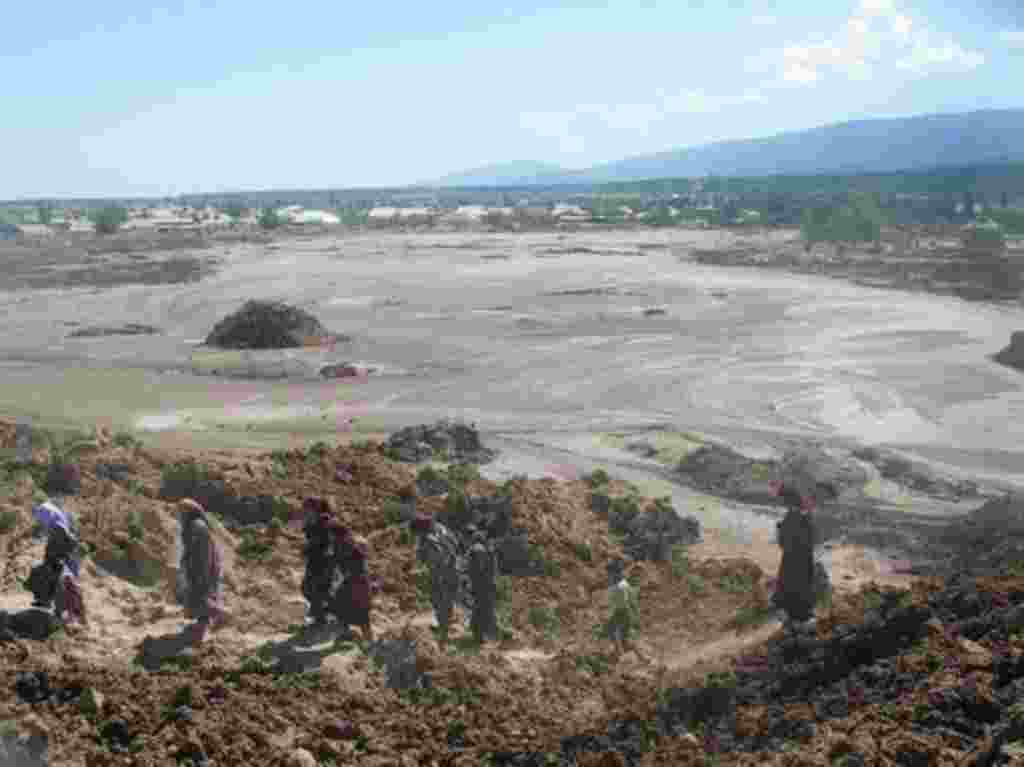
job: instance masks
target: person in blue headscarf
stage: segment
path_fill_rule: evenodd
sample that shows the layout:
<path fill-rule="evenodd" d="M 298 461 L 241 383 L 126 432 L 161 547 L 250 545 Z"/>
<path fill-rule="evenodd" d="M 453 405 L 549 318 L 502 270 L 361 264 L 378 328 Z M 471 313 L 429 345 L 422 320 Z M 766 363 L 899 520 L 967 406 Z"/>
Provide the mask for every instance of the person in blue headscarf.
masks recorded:
<path fill-rule="evenodd" d="M 32 568 L 26 585 L 33 595 L 33 606 L 48 609 L 53 606 L 56 617 L 67 622 L 75 621 L 87 626 L 84 602 L 79 584 L 80 562 L 78 556 L 79 542 L 73 531 L 70 516 L 48 499 L 32 508 L 33 515 L 48 537 L 42 563 Z"/>

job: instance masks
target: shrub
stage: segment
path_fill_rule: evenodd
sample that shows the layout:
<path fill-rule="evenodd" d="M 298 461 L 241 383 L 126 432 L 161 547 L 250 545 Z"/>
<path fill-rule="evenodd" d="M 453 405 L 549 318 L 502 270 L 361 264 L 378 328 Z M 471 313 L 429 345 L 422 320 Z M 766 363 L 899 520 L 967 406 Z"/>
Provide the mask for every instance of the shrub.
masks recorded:
<path fill-rule="evenodd" d="M 18 517 L 17 512 L 13 510 L 6 510 L 0 513 L 0 534 L 5 534 L 13 530 L 16 525 Z"/>
<path fill-rule="evenodd" d="M 330 446 L 321 441 L 318 441 L 309 448 L 306 454 L 307 459 L 320 460 L 329 455 L 330 451 Z"/>
<path fill-rule="evenodd" d="M 600 468 L 598 468 L 584 478 L 587 483 L 593 488 L 601 486 L 606 486 L 610 481 L 610 477 L 606 471 Z"/>
<path fill-rule="evenodd" d="M 428 465 L 421 468 L 417 473 L 417 481 L 427 483 L 436 482 L 443 478 L 441 473 L 435 467 Z"/>
<path fill-rule="evenodd" d="M 732 621 L 732 625 L 739 629 L 759 626 L 770 620 L 774 614 L 774 608 L 767 606 L 745 606 L 738 610 Z"/>
<path fill-rule="evenodd" d="M 99 234 L 112 234 L 117 232 L 120 228 L 128 219 L 128 215 L 127 210 L 121 207 L 113 206 L 109 206 L 97 210 L 91 213 L 90 217 L 95 231 Z"/>
<path fill-rule="evenodd" d="M 480 479 L 480 475 L 478 467 L 470 463 L 459 463 L 450 465 L 447 471 L 448 480 L 454 484 L 465 485 L 467 482 Z"/>
<path fill-rule="evenodd" d="M 711 688 L 726 689 L 735 687 L 737 682 L 735 674 L 730 671 L 722 671 L 720 672 L 712 672 L 708 674 L 706 681 L 706 687 Z"/>
<path fill-rule="evenodd" d="M 284 224 L 284 220 L 278 212 L 278 211 L 272 208 L 264 208 L 261 212 L 258 218 L 259 225 L 264 229 L 270 230 L 278 228 Z"/>
<path fill-rule="evenodd" d="M 558 577 L 561 571 L 560 564 L 556 561 L 548 558 L 540 547 L 531 543 L 529 546 L 529 552 L 530 560 L 535 570 L 540 572 L 547 577 Z"/>
<path fill-rule="evenodd" d="M 609 660 L 605 655 L 597 653 L 579 655 L 575 659 L 576 668 L 588 670 L 595 675 L 603 675 L 608 673 L 610 669 L 610 664 Z"/>

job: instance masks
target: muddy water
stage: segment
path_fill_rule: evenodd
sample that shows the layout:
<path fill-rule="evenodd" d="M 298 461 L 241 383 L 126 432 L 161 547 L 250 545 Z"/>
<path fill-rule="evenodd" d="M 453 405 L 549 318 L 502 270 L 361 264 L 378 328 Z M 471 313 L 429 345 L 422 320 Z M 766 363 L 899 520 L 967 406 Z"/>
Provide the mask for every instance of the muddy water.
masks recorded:
<path fill-rule="evenodd" d="M 275 250 L 259 245 L 232 246 L 218 275 L 194 284 L 0 294 L 1 413 L 112 422 L 158 433 L 176 431 L 221 444 L 251 445 L 351 430 L 378 431 L 448 415 L 465 418 L 548 462 L 601 457 L 578 439 L 566 449 L 565 436 L 668 424 L 737 441 L 770 442 L 783 434 L 896 446 L 970 475 L 1024 484 L 1024 377 L 985 359 L 1024 326 L 1024 312 L 941 297 L 860 287 L 825 278 L 696 265 L 685 260 L 690 249 L 729 243 L 720 232 L 631 233 L 560 235 L 364 235 L 285 243 Z M 209 357 L 196 347 L 215 322 L 250 297 L 282 298 L 313 312 L 331 329 L 353 335 L 353 342 L 331 350 Z M 67 339 L 71 324 L 145 323 L 164 329 L 161 336 Z M 317 367 L 332 361 L 358 361 L 381 369 L 363 383 L 317 381 Z M 288 381 L 242 380 L 192 374 L 193 368 L 223 372 L 274 364 L 294 376 Z M 664 315 L 643 315 L 650 308 L 665 309 Z M 592 252 L 550 252 L 583 247 Z"/>

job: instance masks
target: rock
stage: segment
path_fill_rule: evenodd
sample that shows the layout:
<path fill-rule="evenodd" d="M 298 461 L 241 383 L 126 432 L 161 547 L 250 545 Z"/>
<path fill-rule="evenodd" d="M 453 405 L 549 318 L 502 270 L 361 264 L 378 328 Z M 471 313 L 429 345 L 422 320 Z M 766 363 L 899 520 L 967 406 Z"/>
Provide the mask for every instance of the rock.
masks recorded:
<path fill-rule="evenodd" d="M 18 637 L 39 641 L 47 639 L 60 627 L 60 621 L 49 610 L 33 607 L 7 614 L 7 628 Z"/>
<path fill-rule="evenodd" d="M 318 767 L 318 762 L 311 752 L 303 748 L 297 748 L 289 755 L 287 763 L 290 767 Z"/>
<path fill-rule="evenodd" d="M 677 545 L 690 545 L 700 542 L 702 535 L 700 521 L 693 516 L 681 517 L 670 507 L 657 507 L 639 514 L 628 523 L 627 534 L 623 544 L 626 553 L 635 560 L 669 561 L 673 547 Z"/>
<path fill-rule="evenodd" d="M 387 686 L 391 689 L 400 690 L 419 688 L 425 686 L 425 680 L 421 670 L 415 640 L 399 639 L 384 639 L 370 643 L 367 648 L 367 653 L 376 665 L 384 669 Z"/>
<path fill-rule="evenodd" d="M 869 482 L 869 475 L 857 461 L 838 457 L 816 446 L 804 446 L 786 452 L 781 460 L 779 469 L 783 478 L 796 484 L 801 493 L 808 495 L 813 495 L 820 500 L 833 500 L 850 490 L 860 491 Z"/>
<path fill-rule="evenodd" d="M 130 475 L 134 473 L 134 469 L 130 464 L 120 463 L 98 462 L 95 468 L 95 474 L 97 478 L 120 483 L 126 480 Z"/>
<path fill-rule="evenodd" d="M 979 643 L 964 638 L 960 638 L 957 643 L 962 653 L 960 657 L 961 668 L 964 670 L 983 670 L 991 668 L 993 660 L 991 652 Z"/>
<path fill-rule="evenodd" d="M 276 349 L 302 347 L 326 342 L 335 338 L 317 319 L 305 311 L 278 301 L 249 300 L 238 311 L 218 321 L 203 343 L 213 347 L 233 349 Z"/>
<path fill-rule="evenodd" d="M 1024 370 L 1024 331 L 1017 331 L 1012 333 L 1009 345 L 1004 348 L 996 354 L 992 356 L 993 361 L 1008 367 L 1011 367 L 1017 370 Z"/>
<path fill-rule="evenodd" d="M 606 493 L 600 492 L 590 492 L 590 509 L 597 514 L 603 516 L 609 513 L 611 506 L 611 498 Z"/>

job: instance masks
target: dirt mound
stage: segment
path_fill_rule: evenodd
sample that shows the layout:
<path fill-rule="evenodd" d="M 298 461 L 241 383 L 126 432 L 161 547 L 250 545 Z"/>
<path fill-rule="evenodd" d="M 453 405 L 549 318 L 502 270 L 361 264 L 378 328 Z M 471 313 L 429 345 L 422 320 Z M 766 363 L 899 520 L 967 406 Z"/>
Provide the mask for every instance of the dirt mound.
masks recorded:
<path fill-rule="evenodd" d="M 685 456 L 676 467 L 676 472 L 684 478 L 687 483 L 706 493 L 732 498 L 750 503 L 776 504 L 780 501 L 773 492 L 769 483 L 777 471 L 776 465 L 770 462 L 756 461 L 745 456 L 728 447 L 715 444 L 706 444 Z"/>
<path fill-rule="evenodd" d="M 1024 331 L 1017 331 L 1012 334 L 1009 345 L 991 357 L 995 362 L 1019 370 L 1024 370 Z"/>
<path fill-rule="evenodd" d="M 278 301 L 249 300 L 237 311 L 219 321 L 210 332 L 204 342 L 207 346 L 232 349 L 274 349 L 291 348 L 323 344 L 333 337 L 316 318 L 302 310 Z"/>
<path fill-rule="evenodd" d="M 464 423 L 443 419 L 432 425 L 419 425 L 405 428 L 390 435 L 384 446 L 387 455 L 396 460 L 413 463 L 431 458 L 437 453 L 443 456 L 446 460 L 481 464 L 490 462 L 496 455 L 496 451 L 482 447 L 479 432 L 473 427 Z"/>

